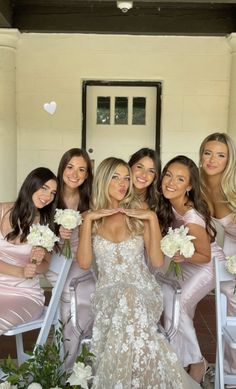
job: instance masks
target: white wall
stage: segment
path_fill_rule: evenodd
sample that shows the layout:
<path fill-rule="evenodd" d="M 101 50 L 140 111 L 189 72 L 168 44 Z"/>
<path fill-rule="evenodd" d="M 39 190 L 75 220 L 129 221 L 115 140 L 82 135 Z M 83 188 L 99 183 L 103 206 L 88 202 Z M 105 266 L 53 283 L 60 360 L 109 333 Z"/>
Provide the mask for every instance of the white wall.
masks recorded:
<path fill-rule="evenodd" d="M 64 34 L 41 34 L 23 33 L 20 37 L 17 53 L 16 69 L 17 73 L 17 145 L 18 187 L 31 169 L 40 165 L 48 166 L 56 171 L 60 157 L 68 148 L 81 146 L 81 128 L 82 82 L 87 79 L 100 80 L 135 80 L 162 81 L 163 85 L 161 136 L 161 155 L 164 164 L 170 158 L 179 153 L 186 154 L 197 161 L 199 144 L 205 136 L 214 131 L 227 131 L 231 55 L 227 39 L 223 37 L 140 36 Z M 54 115 L 48 114 L 42 109 L 44 102 L 57 101 L 58 107 Z"/>

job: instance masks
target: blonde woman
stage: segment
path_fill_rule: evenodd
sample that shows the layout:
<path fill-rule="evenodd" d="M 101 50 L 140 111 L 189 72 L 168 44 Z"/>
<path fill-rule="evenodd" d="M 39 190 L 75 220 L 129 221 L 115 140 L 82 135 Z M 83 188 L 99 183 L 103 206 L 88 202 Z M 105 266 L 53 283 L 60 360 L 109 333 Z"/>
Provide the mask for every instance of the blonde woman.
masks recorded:
<path fill-rule="evenodd" d="M 152 265 L 158 267 L 163 264 L 163 256 L 160 250 L 160 241 L 161 237 L 159 225 L 155 212 L 148 209 L 141 209 L 141 205 L 134 200 L 133 193 L 133 186 L 130 167 L 123 160 L 111 157 L 104 160 L 99 166 L 95 177 L 92 195 L 92 206 L 90 212 L 84 215 L 84 221 L 80 229 L 80 239 L 77 253 L 77 257 L 80 267 L 87 269 L 91 266 L 93 257 L 97 263 L 99 276 L 93 301 L 93 308 L 95 315 L 92 342 L 92 350 L 96 357 L 94 366 L 95 376 L 92 389 L 139 388 L 195 388 L 199 387 L 187 374 L 181 366 L 175 354 L 162 334 L 157 333 L 157 323 L 162 312 L 162 296 L 161 289 L 147 267 L 144 254 L 145 249 Z"/>
<path fill-rule="evenodd" d="M 224 239 L 223 250 L 226 256 L 236 255 L 236 168 L 236 148 L 234 143 L 230 136 L 224 133 L 220 133 L 216 132 L 206 137 L 203 141 L 200 147 L 200 165 L 201 187 L 202 192 L 209 206 L 213 219 L 220 223 L 224 230 Z M 228 314 L 232 316 L 236 316 L 236 296 L 233 292 L 234 284 L 228 282 L 225 286 L 225 291 L 227 295 L 228 303 Z M 236 374 L 236 351 L 226 347 L 225 354 L 225 370 L 229 373 Z"/>

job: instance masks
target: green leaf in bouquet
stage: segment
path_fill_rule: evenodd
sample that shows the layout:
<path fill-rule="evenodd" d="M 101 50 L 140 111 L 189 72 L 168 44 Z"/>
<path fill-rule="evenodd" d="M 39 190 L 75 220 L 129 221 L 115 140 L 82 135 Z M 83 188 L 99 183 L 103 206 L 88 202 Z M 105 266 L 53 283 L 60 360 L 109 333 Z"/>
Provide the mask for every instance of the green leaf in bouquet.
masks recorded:
<path fill-rule="evenodd" d="M 166 274 L 168 275 L 169 274 L 174 273 L 174 274 L 178 280 L 179 279 L 182 278 L 182 280 L 184 279 L 183 276 L 181 264 L 172 260 L 171 260 L 168 267 Z"/>

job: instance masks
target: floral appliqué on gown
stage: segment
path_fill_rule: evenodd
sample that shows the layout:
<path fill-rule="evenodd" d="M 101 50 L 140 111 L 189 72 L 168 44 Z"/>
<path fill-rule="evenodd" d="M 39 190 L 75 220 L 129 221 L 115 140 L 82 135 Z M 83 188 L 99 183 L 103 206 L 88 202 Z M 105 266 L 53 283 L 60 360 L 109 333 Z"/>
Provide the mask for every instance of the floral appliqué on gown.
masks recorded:
<path fill-rule="evenodd" d="M 92 301 L 95 319 L 92 342 L 92 352 L 96 355 L 95 370 L 95 376 L 92 389 L 129 389 L 133 388 L 146 389 L 164 389 L 200 388 L 197 384 L 186 374 L 164 336 L 157 332 L 157 325 L 163 309 L 161 287 L 149 271 L 145 262 L 143 236 L 135 236 L 119 243 L 114 243 L 97 235 L 93 237 L 93 249 L 99 272 L 98 281 L 95 294 Z"/>

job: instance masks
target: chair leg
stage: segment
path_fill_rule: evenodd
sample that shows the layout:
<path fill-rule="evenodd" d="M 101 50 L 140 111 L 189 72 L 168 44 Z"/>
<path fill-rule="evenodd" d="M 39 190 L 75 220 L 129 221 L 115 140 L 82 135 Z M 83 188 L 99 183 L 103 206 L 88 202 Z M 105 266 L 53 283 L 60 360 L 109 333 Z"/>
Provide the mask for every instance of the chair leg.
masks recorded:
<path fill-rule="evenodd" d="M 17 353 L 18 365 L 20 365 L 29 358 L 29 355 L 24 352 L 23 339 L 22 333 L 20 333 L 15 335 L 16 341 L 16 347 Z"/>
<path fill-rule="evenodd" d="M 219 389 L 219 363 L 218 352 L 218 348 L 217 346 L 216 353 L 215 368 L 215 374 L 214 385 L 214 389 Z"/>

